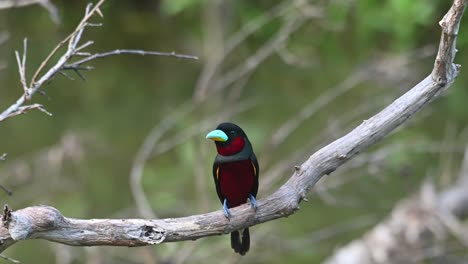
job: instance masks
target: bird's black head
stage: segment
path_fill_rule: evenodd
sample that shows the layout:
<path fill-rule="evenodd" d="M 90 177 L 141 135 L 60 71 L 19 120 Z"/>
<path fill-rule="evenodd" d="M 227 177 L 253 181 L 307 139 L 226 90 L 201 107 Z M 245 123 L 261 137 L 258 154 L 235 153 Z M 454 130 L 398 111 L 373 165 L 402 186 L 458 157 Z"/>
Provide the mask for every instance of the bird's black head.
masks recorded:
<path fill-rule="evenodd" d="M 225 156 L 228 155 L 232 155 L 242 151 L 245 145 L 250 143 L 244 131 L 238 126 L 232 123 L 226 122 L 218 125 L 216 129 L 212 131 L 207 134 L 206 138 L 215 141 L 217 147 L 218 153 Z"/>

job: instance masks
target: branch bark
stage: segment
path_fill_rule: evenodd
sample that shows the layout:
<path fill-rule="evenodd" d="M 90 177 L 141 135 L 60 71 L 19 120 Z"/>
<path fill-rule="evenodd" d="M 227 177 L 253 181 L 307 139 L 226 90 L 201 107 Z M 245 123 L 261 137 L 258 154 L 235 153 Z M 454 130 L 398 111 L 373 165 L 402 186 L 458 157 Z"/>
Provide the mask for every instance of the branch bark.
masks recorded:
<path fill-rule="evenodd" d="M 138 246 L 186 240 L 192 240 L 207 236 L 226 234 L 234 230 L 289 216 L 299 209 L 299 203 L 306 198 L 307 193 L 323 176 L 331 173 L 354 156 L 382 139 L 450 87 L 458 73 L 460 66 L 453 64 L 457 34 L 460 21 L 468 0 L 455 0 L 453 5 L 441 22 L 442 34 L 438 53 L 433 72 L 418 84 L 379 113 L 367 120 L 346 135 L 329 144 L 315 153 L 301 165 L 297 167 L 290 179 L 273 194 L 258 201 L 259 209 L 255 213 L 248 204 L 232 209 L 233 217 L 229 222 L 220 211 L 185 217 L 154 220 L 130 219 L 98 219 L 86 220 L 67 218 L 61 215 L 57 209 L 47 206 L 28 207 L 11 213 L 0 229 L 0 253 L 17 241 L 27 239 L 44 239 L 60 243 L 77 246 L 111 245 L 116 246 Z"/>
<path fill-rule="evenodd" d="M 468 240 L 466 229 L 462 230 L 459 221 L 464 219 L 468 214 L 468 198 L 467 185 L 459 182 L 437 195 L 429 182 L 424 186 L 420 196 L 408 198 L 401 202 L 395 207 L 390 216 L 367 233 L 361 238 L 353 241 L 335 252 L 324 264 L 360 264 L 407 263 L 418 263 L 426 258 L 434 257 L 427 253 L 430 247 L 438 241 L 445 240 L 452 234 L 466 247 Z M 444 252 L 444 249 L 438 251 Z"/>
<path fill-rule="evenodd" d="M 468 172 L 468 144 L 465 148 L 464 157 L 460 170 L 458 178 L 452 185 L 437 193 L 432 182 L 426 182 L 421 190 L 420 195 L 414 195 L 398 203 L 387 218 L 361 237 L 338 249 L 332 256 L 325 260 L 323 264 L 372 264 L 395 263 L 418 263 L 425 259 L 434 257 L 450 251 L 441 241 L 445 240 L 452 235 L 460 241 L 464 247 L 468 246 L 468 229 L 462 225 L 462 221 L 468 217 Z"/>

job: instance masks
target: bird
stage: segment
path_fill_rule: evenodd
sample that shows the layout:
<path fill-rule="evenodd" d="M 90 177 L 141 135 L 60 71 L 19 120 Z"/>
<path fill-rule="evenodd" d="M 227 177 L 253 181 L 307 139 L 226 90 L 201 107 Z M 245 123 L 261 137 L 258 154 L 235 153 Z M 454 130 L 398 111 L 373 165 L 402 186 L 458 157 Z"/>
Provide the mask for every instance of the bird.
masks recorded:
<path fill-rule="evenodd" d="M 214 160 L 212 171 L 217 194 L 223 206 L 223 212 L 228 221 L 232 216 L 229 209 L 243 204 L 250 200 L 251 206 L 256 212 L 257 204 L 256 198 L 259 184 L 259 165 L 251 144 L 246 134 L 238 125 L 229 122 L 225 122 L 220 124 L 212 131 L 207 134 L 206 138 L 214 141 L 217 149 L 217 154 Z M 231 246 L 233 250 L 241 255 L 245 255 L 250 250 L 250 235 L 248 227 L 241 230 L 231 232 Z M 239 236 L 241 231 L 242 237 Z"/>

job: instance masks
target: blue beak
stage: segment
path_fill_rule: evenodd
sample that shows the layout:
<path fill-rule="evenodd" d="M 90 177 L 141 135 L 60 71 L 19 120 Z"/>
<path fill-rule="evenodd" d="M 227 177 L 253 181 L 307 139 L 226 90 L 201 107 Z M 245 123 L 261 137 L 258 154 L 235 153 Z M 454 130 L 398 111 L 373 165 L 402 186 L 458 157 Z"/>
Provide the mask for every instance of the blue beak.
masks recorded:
<path fill-rule="evenodd" d="M 228 136 L 221 130 L 214 130 L 210 132 L 206 135 L 207 140 L 208 139 L 212 139 L 210 140 L 224 142 L 228 140 Z"/>

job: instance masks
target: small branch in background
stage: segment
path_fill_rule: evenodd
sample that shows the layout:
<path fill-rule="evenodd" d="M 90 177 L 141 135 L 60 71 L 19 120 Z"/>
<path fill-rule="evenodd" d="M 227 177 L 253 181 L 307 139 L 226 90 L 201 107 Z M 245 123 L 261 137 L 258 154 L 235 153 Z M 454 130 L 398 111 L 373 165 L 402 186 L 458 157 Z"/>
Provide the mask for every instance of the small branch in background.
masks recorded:
<path fill-rule="evenodd" d="M 321 18 L 322 16 L 321 8 L 310 5 L 303 1 L 294 1 L 294 6 L 297 10 L 297 12 L 287 16 L 284 16 L 284 22 L 282 26 L 273 37 L 269 40 L 251 56 L 247 58 L 244 62 L 236 66 L 231 70 L 223 74 L 217 81 L 213 82 L 212 90 L 217 91 L 221 90 L 251 73 L 264 61 L 277 51 L 277 49 L 284 46 L 286 42 L 290 39 L 293 33 L 295 32 L 309 20 L 314 19 Z M 281 15 L 283 11 L 284 6 L 281 4 L 274 8 L 274 13 L 268 14 L 272 17 L 265 17 L 268 19 Z M 244 37 L 241 33 L 239 40 L 251 33 L 248 29 Z M 305 10 L 314 10 L 307 12 L 302 12 Z M 235 45 L 237 42 L 233 41 Z"/>
<path fill-rule="evenodd" d="M 0 114 L 0 122 L 10 117 L 24 113 L 28 110 L 33 109 L 38 109 L 50 115 L 41 105 L 35 104 L 28 106 L 22 106 L 25 102 L 30 100 L 35 93 L 40 91 L 43 84 L 49 81 L 58 73 L 63 73 L 63 70 L 72 69 L 82 78 L 84 77 L 78 71 L 83 69 L 88 70 L 93 69 L 90 67 L 79 68 L 79 66 L 84 63 L 96 59 L 114 55 L 125 54 L 151 55 L 158 56 L 168 56 L 187 59 L 197 59 L 197 56 L 178 54 L 174 52 L 168 53 L 152 51 L 132 50 L 116 50 L 109 52 L 92 54 L 83 50 L 93 44 L 93 41 L 89 41 L 79 46 L 82 35 L 85 29 L 90 26 L 100 26 L 100 24 L 89 23 L 89 20 L 96 14 L 102 17 L 102 13 L 99 8 L 106 0 L 100 0 L 96 5 L 88 4 L 83 18 L 73 32 L 57 45 L 40 65 L 34 73 L 28 86 L 26 75 L 26 59 L 27 39 L 24 40 L 24 49 L 21 60 L 19 52 L 15 52 L 18 64 L 21 82 L 23 87 L 24 93 L 14 104 Z M 62 56 L 58 59 L 56 63 L 40 77 L 40 75 L 52 58 L 67 42 L 68 44 L 67 48 Z M 86 56 L 82 59 L 74 62 L 70 60 L 75 56 Z"/>
<path fill-rule="evenodd" d="M 460 222 L 468 216 L 468 195 L 466 191 L 467 183 L 458 181 L 437 194 L 434 185 L 429 182 L 424 183 L 418 195 L 407 198 L 396 205 L 389 216 L 361 237 L 340 248 L 323 263 L 328 264 L 336 264 L 345 262 L 350 264 L 367 263 L 416 263 L 426 257 L 426 249 L 434 244 L 440 244 L 441 240 L 445 240 L 451 235 L 457 239 L 464 247 L 468 246 L 467 230 Z M 461 174 L 460 180 L 466 176 Z M 464 153 L 466 158 L 468 153 Z M 463 170 L 463 165 L 460 170 Z"/>
<path fill-rule="evenodd" d="M 211 90 L 212 86 L 216 81 L 217 74 L 220 74 L 220 71 L 222 64 L 231 53 L 250 36 L 259 30 L 264 26 L 280 16 L 284 16 L 288 11 L 292 9 L 293 4 L 288 1 L 282 1 L 281 3 L 266 11 L 256 18 L 243 25 L 240 30 L 235 33 L 228 39 L 222 43 L 216 43 L 219 46 L 224 47 L 221 54 L 212 51 L 212 47 L 215 43 L 215 41 L 219 41 L 216 34 L 214 34 L 213 30 L 207 30 L 204 42 L 204 49 L 206 54 L 203 58 L 205 62 L 204 66 L 195 86 L 193 97 L 194 102 L 201 102 L 206 100 L 207 96 L 212 94 Z M 204 28 L 209 29 L 214 26 L 212 22 L 207 19 Z M 208 16 L 204 16 L 204 18 L 208 18 Z"/>
<path fill-rule="evenodd" d="M 12 195 L 12 191 L 8 189 L 2 185 L 0 185 L 0 189 L 2 189 L 6 194 L 7 192 L 7 195 L 11 196 Z"/>
<path fill-rule="evenodd" d="M 207 61 L 197 82 L 193 96 L 194 102 L 200 102 L 217 92 L 221 91 L 238 81 L 249 76 L 263 62 L 277 51 L 277 49 L 286 44 L 292 34 L 308 21 L 312 19 L 320 19 L 323 15 L 323 11 L 322 7 L 311 5 L 304 1 L 283 1 L 256 18 L 245 24 L 242 28 L 223 43 L 219 43 L 218 46 L 222 45 L 224 49 L 220 52 L 216 53 L 211 51 L 209 46 L 213 40 L 209 39 L 206 40 L 208 47 Z M 226 72 L 221 71 L 223 63 L 229 55 L 249 37 L 259 30 L 264 26 L 278 18 L 284 19 L 283 25 L 272 38 L 267 41 L 252 55 L 247 58 L 242 62 L 235 66 L 229 66 L 233 69 Z"/>
<path fill-rule="evenodd" d="M 18 51 L 15 51 L 16 58 L 18 66 L 21 84 L 22 84 L 24 92 L 24 96 L 26 97 L 26 100 L 30 100 L 29 89 L 26 80 L 26 66 L 25 68 L 26 63 L 27 45 L 27 38 L 25 38 L 24 41 L 23 48 L 24 46 L 23 52 L 22 59 L 20 59 L 20 55 Z"/>
<path fill-rule="evenodd" d="M 23 7 L 31 5 L 37 4 L 41 6 L 49 12 L 49 15 L 51 19 L 55 24 L 59 24 L 61 21 L 58 10 L 54 4 L 51 1 L 47 0 L 1 0 L 0 3 L 0 10 L 5 9 Z"/>
<path fill-rule="evenodd" d="M 0 32 L 0 45 L 4 44 L 9 38 L 10 36 L 8 32 Z M 0 61 L 0 71 L 6 68 L 7 66 L 6 62 L 2 61 Z"/>
<path fill-rule="evenodd" d="M 5 256 L 2 254 L 0 254 L 0 258 L 1 258 L 7 261 L 14 263 L 20 264 L 21 262 L 15 259 L 13 259 L 9 257 Z"/>
<path fill-rule="evenodd" d="M 9 39 L 10 35 L 8 32 L 0 32 L 0 45 L 4 44 Z"/>
<path fill-rule="evenodd" d="M 363 66 L 359 68 L 334 87 L 328 89 L 310 103 L 306 105 L 294 116 L 290 118 L 277 129 L 272 136 L 268 147 L 275 147 L 281 144 L 289 136 L 301 126 L 304 122 L 312 117 L 319 111 L 326 107 L 334 100 L 367 81 L 374 81 L 380 83 L 382 79 L 389 80 L 393 83 L 401 81 L 394 76 L 401 78 L 407 78 L 406 73 L 411 73 L 411 69 L 410 64 L 433 55 L 434 49 L 432 45 L 428 45 L 423 47 L 416 49 L 399 56 L 392 55 L 390 56 L 386 55 L 375 60 L 370 61 Z M 375 79 L 377 75 L 379 79 Z"/>
<path fill-rule="evenodd" d="M 10 196 L 12 195 L 12 191 L 11 191 L 2 185 L 0 183 L 0 189 L 1 189 Z M 0 157 L 0 161 L 5 161 L 6 159 L 7 153 L 3 153 Z"/>
<path fill-rule="evenodd" d="M 94 137 L 83 131 L 66 131 L 55 143 L 51 145 L 23 155 L 9 158 L 7 163 L 1 163 L 0 172 L 0 183 L 7 187 L 12 186 L 15 203 L 20 204 L 33 200 L 35 201 L 40 200 L 49 192 L 63 191 L 67 192 L 81 188 L 81 182 L 73 179 L 72 174 L 77 174 L 86 173 L 88 170 L 79 165 L 85 160 L 86 153 L 93 151 L 97 152 L 102 148 Z M 0 189 L 0 198 L 3 191 Z"/>
<path fill-rule="evenodd" d="M 0 122 L 8 118 L 23 114 L 26 114 L 29 110 L 36 109 L 48 115 L 48 116 L 52 116 L 52 113 L 48 112 L 41 104 L 31 104 L 33 105 L 19 106 L 13 113 L 12 111 L 9 115 L 2 119 L 0 117 Z"/>
<path fill-rule="evenodd" d="M 142 180 L 144 167 L 147 161 L 151 156 L 156 145 L 168 130 L 170 130 L 176 123 L 193 109 L 192 105 L 187 104 L 179 107 L 178 110 L 157 124 L 146 137 L 143 143 L 140 147 L 133 162 L 130 174 L 130 184 L 132 195 L 136 205 L 139 215 L 146 218 L 158 218 L 151 207 L 142 185 Z"/>
<path fill-rule="evenodd" d="M 220 91 L 254 71 L 258 66 L 276 51 L 277 47 L 284 45 L 285 42 L 288 41 L 292 34 L 296 31 L 310 18 L 308 17 L 292 16 L 294 17 L 286 17 L 283 26 L 278 31 L 275 36 L 268 41 L 251 56 L 242 63 L 231 70 L 223 74 L 217 81 L 213 83 L 212 92 Z"/>
<path fill-rule="evenodd" d="M 77 43 L 78 44 L 76 40 L 80 39 L 75 37 L 77 36 L 81 37 L 81 34 L 85 28 L 86 23 L 91 17 L 99 6 L 103 4 L 104 0 L 100 0 L 90 11 L 92 4 L 88 4 L 85 16 L 73 33 L 71 34 L 57 46 L 54 49 L 49 55 L 41 64 L 35 72 L 29 85 L 22 85 L 25 92 L 14 104 L 0 114 L 0 122 L 16 114 L 24 103 L 32 97 L 37 92 L 38 92 L 43 84 L 51 79 L 64 65 L 74 54 Z M 69 42 L 69 47 L 63 56 L 62 55 L 56 64 L 52 67 L 37 81 L 35 80 L 41 71 L 52 57 L 68 40 Z M 18 53 L 18 62 L 20 69 L 20 76 L 22 79 L 22 62 L 20 62 Z M 24 53 L 22 57 L 26 57 Z M 74 42 L 75 46 L 72 45 Z"/>
<path fill-rule="evenodd" d="M 121 50 L 116 50 L 108 52 L 102 53 L 97 53 L 92 55 L 88 53 L 82 53 L 78 55 L 89 55 L 83 59 L 64 66 L 63 69 L 80 69 L 79 66 L 89 61 L 109 56 L 118 55 L 128 54 L 146 56 L 150 55 L 153 56 L 160 56 L 173 57 L 181 59 L 185 59 L 198 60 L 198 57 L 196 56 L 182 54 L 178 54 L 174 52 L 165 52 L 149 51 L 139 50 L 119 49 Z"/>

